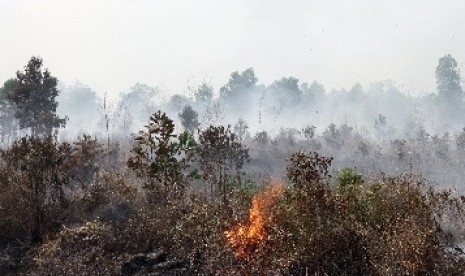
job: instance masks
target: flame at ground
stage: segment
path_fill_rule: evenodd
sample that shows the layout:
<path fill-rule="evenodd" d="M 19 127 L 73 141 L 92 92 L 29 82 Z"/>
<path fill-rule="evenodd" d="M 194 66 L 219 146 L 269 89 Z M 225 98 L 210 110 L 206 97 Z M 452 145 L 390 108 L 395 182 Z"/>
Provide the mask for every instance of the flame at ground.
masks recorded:
<path fill-rule="evenodd" d="M 284 188 L 283 183 L 276 181 L 272 181 L 268 187 L 262 192 L 254 195 L 248 221 L 239 224 L 229 231 L 225 231 L 225 234 L 228 239 L 229 243 L 234 250 L 236 256 L 246 258 L 265 242 L 268 234 L 265 228 L 265 224 L 271 219 L 271 215 L 269 211 L 272 206 L 283 192 Z"/>

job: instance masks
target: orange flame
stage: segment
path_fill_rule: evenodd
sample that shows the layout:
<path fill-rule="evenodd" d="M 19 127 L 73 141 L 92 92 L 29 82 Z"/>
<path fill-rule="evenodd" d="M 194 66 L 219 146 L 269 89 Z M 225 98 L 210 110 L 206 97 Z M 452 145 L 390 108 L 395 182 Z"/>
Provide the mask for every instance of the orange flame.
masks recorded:
<path fill-rule="evenodd" d="M 237 257 L 247 258 L 252 253 L 257 250 L 259 246 L 264 244 L 268 234 L 265 228 L 265 224 L 272 219 L 271 218 L 270 209 L 284 190 L 284 185 L 276 180 L 272 180 L 269 186 L 262 192 L 254 195 L 248 221 L 239 224 L 229 231 L 225 231 L 225 235 L 228 239 L 229 243 L 234 250 Z"/>

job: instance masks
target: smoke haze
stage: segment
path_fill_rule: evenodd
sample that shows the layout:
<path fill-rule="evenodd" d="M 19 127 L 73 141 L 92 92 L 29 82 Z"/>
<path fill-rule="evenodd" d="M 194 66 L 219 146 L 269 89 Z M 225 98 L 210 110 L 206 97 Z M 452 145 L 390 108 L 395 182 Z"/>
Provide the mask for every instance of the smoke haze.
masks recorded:
<path fill-rule="evenodd" d="M 6 80 L 33 55 L 39 55 L 63 82 L 72 83 L 77 79 L 93 88 L 101 95 L 106 92 L 111 98 L 138 82 L 161 87 L 170 94 L 187 92 L 185 87 L 207 81 L 218 89 L 226 82 L 231 72 L 253 66 L 262 83 L 270 83 L 279 78 L 290 75 L 303 80 L 317 80 L 328 89 L 348 89 L 358 81 L 366 88 L 371 82 L 394 79 L 405 92 L 417 95 L 435 91 L 434 68 L 440 56 L 449 53 L 459 61 L 460 68 L 464 67 L 465 53 L 464 17 L 465 3 L 459 0 L 453 1 L 306 1 L 302 0 L 282 1 L 243 0 L 230 2 L 220 1 L 102 1 L 95 2 L 46 0 L 42 1 L 28 1 L 0 0 L 0 32 L 2 36 L 2 48 L 0 68 L 0 78 Z"/>

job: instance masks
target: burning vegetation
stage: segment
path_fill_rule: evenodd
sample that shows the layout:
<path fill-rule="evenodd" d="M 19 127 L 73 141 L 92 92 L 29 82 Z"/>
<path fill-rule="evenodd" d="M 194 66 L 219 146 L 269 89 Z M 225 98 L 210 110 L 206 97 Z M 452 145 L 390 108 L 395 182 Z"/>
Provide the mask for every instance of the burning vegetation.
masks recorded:
<path fill-rule="evenodd" d="M 230 245 L 234 250 L 236 256 L 240 258 L 247 259 L 258 250 L 263 250 L 269 237 L 267 230 L 267 225 L 272 219 L 271 208 L 275 205 L 277 200 L 284 190 L 284 185 L 280 182 L 273 179 L 268 187 L 263 191 L 254 195 L 248 220 L 237 225 L 232 229 L 224 232 Z"/>

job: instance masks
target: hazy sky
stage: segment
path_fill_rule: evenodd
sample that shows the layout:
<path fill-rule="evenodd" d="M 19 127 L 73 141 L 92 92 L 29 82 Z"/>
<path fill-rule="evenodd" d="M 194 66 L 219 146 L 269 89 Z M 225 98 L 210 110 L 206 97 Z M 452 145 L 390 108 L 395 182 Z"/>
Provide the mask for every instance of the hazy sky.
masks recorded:
<path fill-rule="evenodd" d="M 461 69 L 465 72 L 465 0 L 377 1 L 373 0 L 341 1 L 322 0 L 318 1 L 306 0 L 205 0 L 201 1 L 149 0 L 122 1 L 118 0 L 0 0 L 0 82 L 8 79 L 24 66 L 32 55 L 40 55 L 54 76 L 67 83 L 79 80 L 102 93 L 116 94 L 138 82 L 160 86 L 172 93 L 186 91 L 188 85 L 196 86 L 203 81 L 210 82 L 217 89 L 226 82 L 231 72 L 253 66 L 260 82 L 267 84 L 278 78 L 291 75 L 306 81 L 318 80 L 328 88 L 349 88 L 358 81 L 365 85 L 373 81 L 392 79 L 412 94 L 435 90 L 434 71 L 439 57 L 449 52 L 458 61 Z"/>

